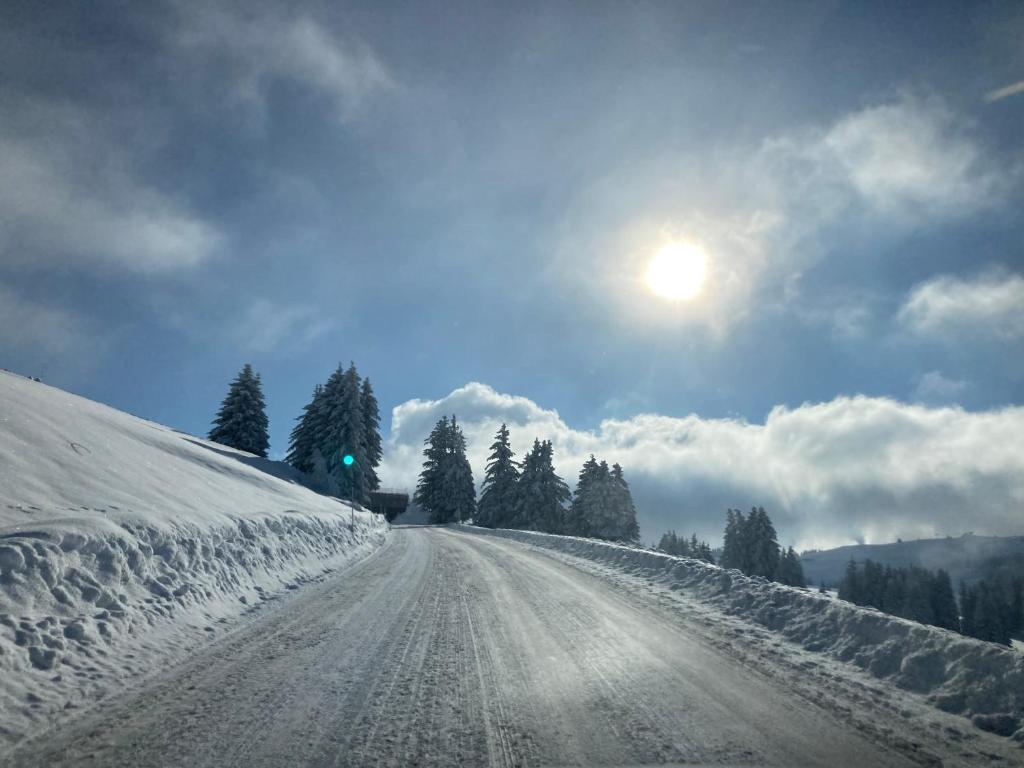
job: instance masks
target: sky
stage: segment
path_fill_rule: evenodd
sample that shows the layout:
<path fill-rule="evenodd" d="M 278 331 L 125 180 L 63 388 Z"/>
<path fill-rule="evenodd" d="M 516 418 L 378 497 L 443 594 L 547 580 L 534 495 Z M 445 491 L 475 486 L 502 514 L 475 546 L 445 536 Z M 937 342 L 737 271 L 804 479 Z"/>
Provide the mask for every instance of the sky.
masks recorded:
<path fill-rule="evenodd" d="M 478 482 L 496 425 L 508 420 L 518 455 L 537 437 L 554 440 L 556 468 L 571 484 L 588 454 L 624 464 L 646 541 L 670 527 L 718 540 L 726 507 L 766 506 L 784 543 L 805 547 L 963 533 L 1024 534 L 1024 151 L 1024 8 L 1018 3 L 723 2 L 609 3 L 98 3 L 51 6 L 11 0 L 0 9 L 0 366 L 192 433 L 204 435 L 231 379 L 247 361 L 262 375 L 271 427 L 271 456 L 283 456 L 291 427 L 317 382 L 351 359 L 371 379 L 384 411 L 386 485 L 413 487 L 423 438 L 440 414 L 456 412 L 466 432 Z M 692 298 L 672 301 L 653 292 L 644 275 L 656 254 L 679 243 L 702 254 L 706 274 Z"/>

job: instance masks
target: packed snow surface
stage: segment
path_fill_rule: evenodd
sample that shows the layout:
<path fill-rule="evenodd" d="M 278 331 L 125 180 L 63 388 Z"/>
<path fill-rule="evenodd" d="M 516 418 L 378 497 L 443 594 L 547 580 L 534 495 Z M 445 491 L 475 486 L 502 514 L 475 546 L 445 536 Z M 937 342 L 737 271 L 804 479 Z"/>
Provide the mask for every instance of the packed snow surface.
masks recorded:
<path fill-rule="evenodd" d="M 279 768 L 283 766 L 564 766 L 691 765 L 856 768 L 891 766 L 1016 765 L 1022 752 L 1014 742 L 984 732 L 846 664 L 800 650 L 766 630 L 745 625 L 722 626 L 648 585 L 629 586 L 617 570 L 464 527 L 399 527 L 375 553 L 268 608 L 252 621 L 137 689 L 40 738 L 24 743 L 10 758 L 20 768 Z"/>
<path fill-rule="evenodd" d="M 607 566 L 644 578 L 693 599 L 693 605 L 760 625 L 807 650 L 858 666 L 874 677 L 921 696 L 942 711 L 971 718 L 976 726 L 1024 741 L 1024 656 L 1009 648 L 969 638 L 950 631 L 894 617 L 871 608 L 859 607 L 813 590 L 788 587 L 694 560 L 600 541 L 523 531 L 476 529 L 494 536 L 509 538 Z"/>
<path fill-rule="evenodd" d="M 304 488 L 289 467 L 194 437 L 10 373 L 0 371 L 0 751 L 74 709 L 133 683 L 223 632 L 234 619 L 305 581 L 314 580 L 382 544 L 388 525 L 380 518 Z"/>

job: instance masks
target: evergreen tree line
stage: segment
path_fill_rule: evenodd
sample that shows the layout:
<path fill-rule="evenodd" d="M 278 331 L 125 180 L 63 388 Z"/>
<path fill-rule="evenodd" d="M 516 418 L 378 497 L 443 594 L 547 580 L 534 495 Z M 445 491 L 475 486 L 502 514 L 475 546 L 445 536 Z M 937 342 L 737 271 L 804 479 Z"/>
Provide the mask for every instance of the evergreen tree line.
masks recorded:
<path fill-rule="evenodd" d="M 478 505 L 474 503 L 472 476 L 465 454 L 466 444 L 454 416 L 441 418 L 425 442 L 425 459 L 414 499 L 435 523 L 462 521 L 472 517 L 476 525 L 493 528 L 512 528 L 623 541 L 636 541 L 639 537 L 635 507 L 621 467 L 617 463 L 611 467 L 592 456 L 584 465 L 575 494 L 571 493 L 567 485 L 554 469 L 552 442 L 535 439 L 532 448 L 520 463 L 516 461 L 510 443 L 510 433 L 506 424 L 501 425 L 491 446 Z"/>
<path fill-rule="evenodd" d="M 1024 575 L 1010 572 L 997 573 L 970 585 L 962 581 L 959 586 L 959 602 L 955 596 L 949 575 L 943 568 L 934 572 L 917 566 L 903 567 L 882 566 L 868 559 L 861 565 L 851 560 L 839 585 L 839 597 L 855 604 L 871 606 L 890 614 L 959 632 L 964 635 L 1010 646 L 1012 638 L 1024 632 Z"/>
<path fill-rule="evenodd" d="M 800 558 L 792 547 L 783 550 L 778 543 L 776 530 L 763 507 L 754 507 L 748 515 L 737 509 L 727 510 L 722 552 L 719 563 L 722 567 L 737 569 L 747 575 L 758 576 L 790 586 L 805 587 L 806 583 Z"/>
<path fill-rule="evenodd" d="M 618 541 L 637 541 L 639 537 L 635 506 L 621 466 L 617 464 L 611 466 L 591 455 L 582 467 L 574 494 L 553 468 L 553 447 L 550 441 L 535 440 L 531 450 L 519 464 L 514 459 L 507 425 L 502 424 L 495 437 L 487 463 L 480 501 L 475 523 L 485 527 L 522 529 Z"/>
<path fill-rule="evenodd" d="M 1018 577 L 1007 580 L 997 579 L 993 580 L 984 579 L 970 586 L 961 581 L 959 590 L 961 611 L 961 622 L 960 631 L 965 635 L 1010 646 L 1012 637 L 1019 637 L 1024 631 L 1024 578 Z"/>
<path fill-rule="evenodd" d="M 851 559 L 838 589 L 839 598 L 858 605 L 874 607 L 884 612 L 923 623 L 956 631 L 960 630 L 958 610 L 954 593 L 948 573 L 941 569 L 935 572 L 916 566 L 900 567 L 883 566 L 868 559 L 861 565 Z"/>
<path fill-rule="evenodd" d="M 317 490 L 364 504 L 368 502 L 370 492 L 378 489 L 379 481 L 375 471 L 382 458 L 379 406 L 369 380 L 360 377 L 353 363 L 346 370 L 339 366 L 324 385 L 318 384 L 291 434 L 286 462 L 312 477 L 312 483 Z M 265 458 L 269 447 L 268 422 L 259 374 L 247 363 L 233 381 L 213 423 L 208 439 Z M 347 466 L 343 460 L 347 454 L 354 460 Z"/>
<path fill-rule="evenodd" d="M 310 402 L 305 406 L 292 431 L 286 461 L 297 469 L 312 476 L 314 484 L 319 491 L 364 504 L 368 503 L 370 492 L 380 488 L 376 470 L 382 459 L 379 406 L 369 380 L 360 377 L 353 362 L 346 370 L 340 364 L 323 385 L 317 384 Z M 345 456 L 352 456 L 351 464 L 345 464 Z"/>
<path fill-rule="evenodd" d="M 707 542 L 699 541 L 694 532 L 689 540 L 684 537 L 679 537 L 673 529 L 663 534 L 655 548 L 660 551 L 674 556 L 689 557 L 713 564 L 715 561 L 711 547 Z"/>
<path fill-rule="evenodd" d="M 476 506 L 476 493 L 470 465 L 466 456 L 466 440 L 453 414 L 450 420 L 446 415 L 439 420 L 425 441 L 426 445 L 424 452 L 425 459 L 413 500 L 427 513 L 431 523 L 439 524 L 464 521 L 473 517 Z"/>
<path fill-rule="evenodd" d="M 268 423 L 259 373 L 254 373 L 250 364 L 246 363 L 241 371 L 229 386 L 229 390 L 213 422 L 213 426 L 208 436 L 211 441 L 266 458 L 269 446 Z"/>

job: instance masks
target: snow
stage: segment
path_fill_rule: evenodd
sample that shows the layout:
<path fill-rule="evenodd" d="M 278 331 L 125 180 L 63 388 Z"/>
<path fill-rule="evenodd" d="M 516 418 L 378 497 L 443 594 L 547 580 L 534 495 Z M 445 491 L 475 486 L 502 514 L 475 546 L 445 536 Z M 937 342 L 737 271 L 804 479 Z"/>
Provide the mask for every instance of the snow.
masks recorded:
<path fill-rule="evenodd" d="M 234 626 L 244 614 L 377 548 L 388 530 L 383 518 L 307 490 L 290 467 L 190 436 L 14 374 L 0 373 L 0 750 L 46 727 L 67 712 L 134 684 Z"/>
<path fill-rule="evenodd" d="M 712 611 L 763 627 L 808 651 L 855 665 L 875 677 L 921 697 L 942 711 L 971 718 L 976 725 L 1024 740 L 1024 655 L 1010 649 L 965 637 L 949 631 L 886 615 L 872 608 L 858 607 L 814 590 L 788 587 L 688 558 L 676 557 L 645 549 L 585 539 L 523 531 L 478 529 L 474 530 L 519 541 L 637 576 L 688 599 L 693 611 Z"/>

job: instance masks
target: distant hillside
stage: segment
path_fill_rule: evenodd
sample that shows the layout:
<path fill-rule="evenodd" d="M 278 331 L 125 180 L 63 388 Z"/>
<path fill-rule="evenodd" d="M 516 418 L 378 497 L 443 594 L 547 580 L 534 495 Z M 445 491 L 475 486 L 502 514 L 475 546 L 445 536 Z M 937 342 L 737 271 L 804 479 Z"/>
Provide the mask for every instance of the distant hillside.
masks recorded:
<path fill-rule="evenodd" d="M 808 584 L 817 585 L 823 582 L 830 585 L 837 583 L 851 558 L 859 562 L 869 559 L 882 565 L 901 566 L 917 565 L 934 570 L 942 567 L 949 572 L 954 584 L 962 580 L 970 582 L 981 577 L 984 563 L 993 558 L 1005 558 L 1024 555 L 1024 536 L 1004 537 L 977 536 L 967 534 L 956 538 L 928 539 L 871 545 L 851 545 L 828 550 L 811 551 L 800 554 Z"/>

